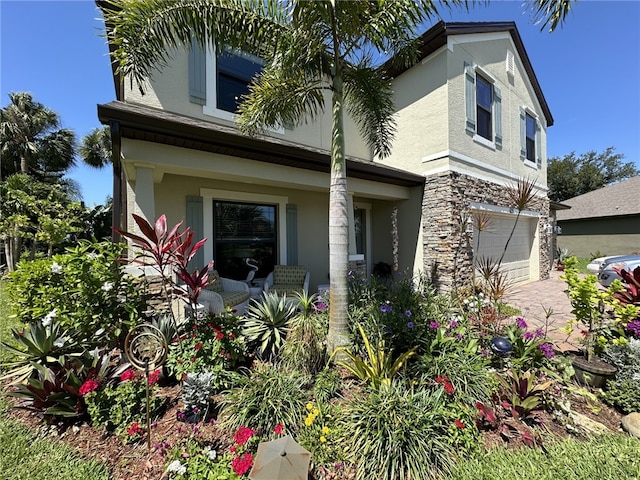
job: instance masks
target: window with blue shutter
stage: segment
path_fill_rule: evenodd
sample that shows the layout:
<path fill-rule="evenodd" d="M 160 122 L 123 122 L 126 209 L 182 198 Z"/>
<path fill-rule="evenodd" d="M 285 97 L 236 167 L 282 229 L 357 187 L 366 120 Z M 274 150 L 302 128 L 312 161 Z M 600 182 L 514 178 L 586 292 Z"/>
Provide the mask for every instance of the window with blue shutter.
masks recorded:
<path fill-rule="evenodd" d="M 502 121 L 502 98 L 500 90 L 493 81 L 480 74 L 474 66 L 465 62 L 464 66 L 465 86 L 465 126 L 466 130 L 473 133 L 475 140 L 483 140 L 479 143 L 486 144 L 485 140 L 492 143 L 488 146 L 502 147 L 503 140 Z"/>
<path fill-rule="evenodd" d="M 520 155 L 522 159 L 536 165 L 538 168 L 542 168 L 542 148 L 541 144 L 542 128 L 540 121 L 524 107 L 520 107 L 520 140 L 521 150 Z"/>
<path fill-rule="evenodd" d="M 186 225 L 192 229 L 194 233 L 194 237 L 195 241 L 199 241 L 204 237 L 203 214 L 203 198 L 199 196 L 186 196 Z M 189 267 L 191 270 L 202 269 L 204 265 L 204 253 L 203 248 L 200 248 L 189 263 Z"/>

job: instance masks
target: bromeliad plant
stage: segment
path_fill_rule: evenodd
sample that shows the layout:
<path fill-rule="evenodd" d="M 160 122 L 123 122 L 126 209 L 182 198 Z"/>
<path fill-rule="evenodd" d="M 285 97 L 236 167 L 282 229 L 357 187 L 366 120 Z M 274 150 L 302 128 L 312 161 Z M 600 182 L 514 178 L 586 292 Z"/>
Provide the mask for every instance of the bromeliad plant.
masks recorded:
<path fill-rule="evenodd" d="M 338 361 L 337 364 L 348 370 L 358 379 L 368 382 L 374 390 L 378 390 L 389 387 L 392 379 L 406 363 L 408 359 L 414 355 L 417 347 L 403 353 L 394 359 L 393 355 L 393 351 L 386 351 L 385 340 L 380 340 L 375 349 L 371 345 L 362 325 L 358 324 L 358 328 L 365 347 L 366 358 L 363 359 L 351 350 L 344 347 L 338 347 L 331 356 L 330 361 L 337 355 L 344 355 L 348 361 Z"/>
<path fill-rule="evenodd" d="M 542 394 L 553 385 L 553 380 L 540 381 L 533 371 L 529 370 L 525 372 L 519 372 L 511 368 L 504 376 L 499 376 L 502 389 L 500 397 L 505 402 L 505 408 L 508 408 L 514 418 L 525 418 L 535 409 L 539 406 L 542 399 Z"/>

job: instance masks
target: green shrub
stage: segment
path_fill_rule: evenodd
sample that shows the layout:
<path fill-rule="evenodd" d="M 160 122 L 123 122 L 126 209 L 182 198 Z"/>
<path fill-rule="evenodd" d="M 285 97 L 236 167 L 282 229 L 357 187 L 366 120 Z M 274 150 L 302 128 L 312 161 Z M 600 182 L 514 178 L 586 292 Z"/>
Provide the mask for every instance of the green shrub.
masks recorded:
<path fill-rule="evenodd" d="M 228 312 L 216 317 L 190 318 L 179 329 L 179 336 L 174 338 L 170 345 L 168 357 L 166 363 L 169 373 L 180 380 L 186 377 L 186 374 L 204 371 L 209 371 L 213 373 L 212 386 L 216 392 L 231 387 L 236 382 L 236 376 L 232 369 L 244 362 L 246 346 L 240 332 L 236 317 Z"/>
<path fill-rule="evenodd" d="M 436 478 L 439 472 L 451 466 L 454 452 L 466 445 L 476 445 L 478 434 L 473 421 L 473 413 L 469 408 L 455 404 L 449 405 L 442 389 L 431 391 L 427 389 L 414 390 L 394 381 L 388 388 L 352 398 L 344 411 L 341 420 L 342 441 L 348 454 L 348 459 L 357 464 L 357 479 L 403 480 Z M 459 430 L 460 438 L 452 437 L 449 431 L 452 427 Z"/>
<path fill-rule="evenodd" d="M 264 293 L 261 299 L 257 301 L 252 301 L 242 322 L 242 332 L 249 346 L 257 350 L 260 358 L 267 360 L 275 357 L 283 346 L 289 326 L 289 322 L 295 313 L 297 305 L 285 296 L 279 296 L 273 293 Z"/>
<path fill-rule="evenodd" d="M 603 400 L 610 405 L 624 413 L 628 413 L 640 411 L 640 340 L 631 337 L 626 344 L 610 345 L 603 351 L 603 357 L 611 364 L 617 368 L 615 378 L 607 381 L 606 388 L 602 396 Z"/>
<path fill-rule="evenodd" d="M 341 425 L 338 421 L 342 413 L 340 407 L 332 404 L 318 402 L 315 404 L 309 402 L 306 406 L 306 417 L 302 426 L 296 436 L 297 441 L 305 448 L 312 453 L 312 461 L 315 466 L 324 465 L 333 465 L 337 462 L 341 462 L 345 460 L 343 446 L 339 440 L 345 435 L 340 431 Z"/>
<path fill-rule="evenodd" d="M 70 248 L 63 254 L 55 255 L 51 258 L 20 262 L 17 269 L 9 275 L 10 281 L 7 289 L 12 309 L 22 323 L 27 324 L 47 318 L 59 322 L 62 328 L 81 341 L 93 346 L 103 345 L 105 341 L 115 345 L 131 326 L 137 323 L 146 309 L 146 298 L 145 289 L 139 286 L 140 281 L 119 273 L 120 269 L 117 259 L 121 256 L 125 245 L 108 242 L 92 242 L 81 240 L 76 247 Z"/>
<path fill-rule="evenodd" d="M 111 382 L 101 387 L 97 379 L 85 382 L 80 389 L 81 393 L 88 390 L 84 397 L 89 415 L 94 426 L 113 432 L 126 442 L 136 440 L 143 436 L 146 426 L 147 405 L 146 400 L 146 389 L 147 379 L 143 375 L 131 369 L 122 373 L 116 384 Z M 157 391 L 158 372 L 151 372 L 149 376 L 149 413 L 152 418 L 159 410 L 164 401 L 159 397 L 154 395 Z"/>
<path fill-rule="evenodd" d="M 315 379 L 313 390 L 314 398 L 321 403 L 328 403 L 330 399 L 334 398 L 339 394 L 341 386 L 340 375 L 337 370 L 328 367 L 319 372 Z"/>
<path fill-rule="evenodd" d="M 230 428 L 237 428 L 243 425 L 249 425 L 255 428 L 260 432 L 270 432 L 276 424 L 281 423 L 288 432 L 295 431 L 302 421 L 305 405 L 310 397 L 306 389 L 309 382 L 309 377 L 295 371 L 290 371 L 267 364 L 259 364 L 251 373 L 250 377 L 243 385 L 236 387 L 225 393 L 221 403 L 222 409 L 220 415 L 224 426 Z"/>

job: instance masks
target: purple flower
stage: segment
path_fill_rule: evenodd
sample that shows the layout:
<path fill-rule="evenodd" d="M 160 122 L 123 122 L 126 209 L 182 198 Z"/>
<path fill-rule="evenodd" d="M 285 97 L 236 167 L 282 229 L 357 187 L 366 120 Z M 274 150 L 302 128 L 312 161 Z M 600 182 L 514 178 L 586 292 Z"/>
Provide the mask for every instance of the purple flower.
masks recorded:
<path fill-rule="evenodd" d="M 488 350 L 483 348 L 480 353 L 482 353 L 480 354 L 486 357 L 489 356 L 489 352 Z"/>
<path fill-rule="evenodd" d="M 325 303 L 323 302 L 319 302 L 316 304 L 316 308 L 318 311 L 322 311 L 326 310 L 327 307 Z"/>
<path fill-rule="evenodd" d="M 628 323 L 626 327 L 625 326 L 626 331 L 630 333 L 633 337 L 640 338 L 640 320 L 634 320 L 629 322 Z"/>
<path fill-rule="evenodd" d="M 411 321 L 407 323 L 407 327 L 410 329 L 413 329 L 415 325 L 414 326 L 414 322 L 411 322 Z"/>
<path fill-rule="evenodd" d="M 381 305 L 380 310 L 383 313 L 388 313 L 392 311 L 392 307 L 389 305 L 383 304 L 385 305 Z"/>
<path fill-rule="evenodd" d="M 456 328 L 458 325 L 458 321 L 456 320 L 452 320 L 449 324 L 450 328 Z"/>
<path fill-rule="evenodd" d="M 440 326 L 440 323 L 436 321 L 431 321 L 429 325 L 429 328 L 433 330 L 437 330 Z"/>
<path fill-rule="evenodd" d="M 527 328 L 527 324 L 524 319 L 525 318 L 519 317 L 517 317 L 516 320 L 516 325 L 519 329 L 526 330 Z"/>
<path fill-rule="evenodd" d="M 550 343 L 544 343 L 537 346 L 546 358 L 551 358 L 555 356 L 555 353 L 553 349 L 553 345 Z"/>
<path fill-rule="evenodd" d="M 405 316 L 409 318 L 410 316 L 411 318 L 412 312 L 410 310 L 406 310 L 404 314 Z"/>
<path fill-rule="evenodd" d="M 534 333 L 535 338 L 544 338 L 545 336 L 545 334 L 543 330 L 539 329 L 537 329 Z"/>
<path fill-rule="evenodd" d="M 461 340 L 463 339 L 463 335 L 459 333 L 455 335 L 455 337 L 457 340 Z"/>
<path fill-rule="evenodd" d="M 530 332 L 525 332 L 523 335 L 524 340 L 529 341 L 533 340 L 534 338 L 534 333 Z"/>

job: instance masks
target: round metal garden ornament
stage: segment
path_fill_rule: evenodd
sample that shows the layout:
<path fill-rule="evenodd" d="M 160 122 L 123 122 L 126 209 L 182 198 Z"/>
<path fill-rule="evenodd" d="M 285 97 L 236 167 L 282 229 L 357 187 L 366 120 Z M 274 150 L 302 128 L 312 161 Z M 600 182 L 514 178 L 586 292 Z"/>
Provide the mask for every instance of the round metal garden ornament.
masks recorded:
<path fill-rule="evenodd" d="M 150 425 L 149 376 L 150 372 L 162 366 L 167 357 L 168 347 L 164 334 L 158 328 L 148 324 L 141 324 L 131 329 L 125 339 L 124 349 L 130 364 L 135 368 L 144 372 L 146 380 L 146 419 L 147 441 L 148 449 L 151 449 Z"/>
<path fill-rule="evenodd" d="M 508 357 L 512 352 L 513 349 L 511 344 L 506 338 L 502 337 L 496 337 L 491 340 L 490 347 L 493 352 L 498 356 L 502 358 Z"/>

